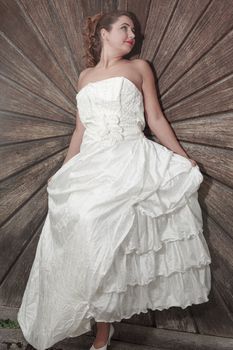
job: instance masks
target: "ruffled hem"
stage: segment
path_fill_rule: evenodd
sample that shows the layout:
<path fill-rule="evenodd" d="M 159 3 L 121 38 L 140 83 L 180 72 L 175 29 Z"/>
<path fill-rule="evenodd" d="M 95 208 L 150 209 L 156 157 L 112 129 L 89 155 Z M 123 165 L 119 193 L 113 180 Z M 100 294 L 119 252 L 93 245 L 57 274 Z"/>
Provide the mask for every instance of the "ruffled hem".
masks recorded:
<path fill-rule="evenodd" d="M 198 268 L 193 267 L 183 272 L 176 272 L 168 276 L 158 276 L 158 279 L 150 281 L 148 284 L 140 286 L 141 285 L 128 285 L 126 290 L 122 292 L 104 293 L 98 294 L 93 299 L 89 305 L 89 309 L 86 315 L 85 319 L 94 318 L 96 322 L 119 322 L 123 319 L 129 319 L 135 314 L 146 313 L 150 310 L 160 310 L 168 309 L 175 306 L 184 309 L 193 304 L 199 304 L 209 301 L 208 297 L 211 286 L 211 277 L 209 265 Z M 71 335 L 75 337 L 75 332 Z"/>
<path fill-rule="evenodd" d="M 40 320 L 38 317 L 33 329 L 28 321 L 36 314 L 30 314 L 29 310 L 22 308 L 18 314 L 18 319 L 25 338 L 29 343 L 39 350 L 44 350 L 67 337 L 75 337 L 85 333 L 91 330 L 91 324 L 93 320 L 97 322 L 119 322 L 123 319 L 129 319 L 135 314 L 146 313 L 150 310 L 161 310 L 176 306 L 184 309 L 193 304 L 200 304 L 208 301 L 208 295 L 210 290 L 211 278 L 209 265 L 196 269 L 192 267 L 184 272 L 177 272 L 166 277 L 161 276 L 145 285 L 136 285 L 132 286 L 128 285 L 126 291 L 119 293 L 115 292 L 111 293 L 96 293 L 91 301 L 72 301 L 72 303 L 65 303 L 58 308 L 54 306 L 54 312 L 59 312 L 56 317 L 56 322 L 45 323 L 46 319 L 50 320 L 49 314 L 46 318 L 44 312 L 40 311 L 39 314 L 44 317 Z"/>
<path fill-rule="evenodd" d="M 191 268 L 200 268 L 203 266 L 211 263 L 208 247 L 201 231 L 199 234 L 193 236 L 188 239 L 183 239 L 179 241 L 173 241 L 164 243 L 162 247 L 159 251 L 154 251 L 153 248 L 142 254 L 135 254 L 135 252 L 126 255 L 124 251 L 118 252 L 118 256 L 113 259 L 113 263 L 106 272 L 104 276 L 101 273 L 100 284 L 97 291 L 101 293 L 124 292 L 127 290 L 128 285 L 145 285 L 149 283 L 153 280 L 158 280 L 159 276 L 168 277 L 172 274 L 179 272 L 185 273 L 184 272 Z M 96 275 L 96 283 L 98 283 L 98 278 Z"/>
<path fill-rule="evenodd" d="M 203 231 L 203 223 L 201 209 L 198 200 L 198 195 L 196 191 L 193 195 L 186 199 L 186 204 L 178 208 L 171 213 L 165 213 L 161 216 L 157 217 L 153 217 L 142 214 L 140 209 L 137 206 L 133 212 L 131 209 L 131 215 L 133 215 L 133 221 L 129 230 L 123 241 L 120 243 L 125 254 L 129 254 L 134 251 L 137 254 L 143 254 L 150 250 L 158 251 L 161 250 L 164 244 L 169 242 L 192 238 L 192 237 L 196 236 Z M 117 246 L 115 242 L 113 246 Z"/>

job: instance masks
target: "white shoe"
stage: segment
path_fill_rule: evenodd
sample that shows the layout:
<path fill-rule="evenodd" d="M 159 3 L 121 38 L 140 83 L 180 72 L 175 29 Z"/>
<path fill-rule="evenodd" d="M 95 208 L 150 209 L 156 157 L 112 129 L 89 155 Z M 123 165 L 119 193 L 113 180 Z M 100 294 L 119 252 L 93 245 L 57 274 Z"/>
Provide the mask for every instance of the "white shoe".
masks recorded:
<path fill-rule="evenodd" d="M 114 332 L 114 328 L 112 324 L 110 324 L 109 336 L 107 342 L 103 347 L 99 348 L 96 349 L 93 344 L 90 349 L 91 350 L 107 350 L 107 345 L 110 345 L 110 341 L 112 336 Z"/>

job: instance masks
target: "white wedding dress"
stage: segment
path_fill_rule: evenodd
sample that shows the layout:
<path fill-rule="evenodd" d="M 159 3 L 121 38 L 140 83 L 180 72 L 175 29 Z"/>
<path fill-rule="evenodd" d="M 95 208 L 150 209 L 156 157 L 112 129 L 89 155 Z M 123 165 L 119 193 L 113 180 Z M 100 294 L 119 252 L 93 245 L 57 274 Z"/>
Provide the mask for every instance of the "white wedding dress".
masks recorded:
<path fill-rule="evenodd" d="M 47 187 L 48 197 L 48 212 L 38 244 L 34 260 L 18 314 L 18 321 L 26 340 L 38 350 L 44 350 L 64 338 L 78 336 L 91 330 L 92 322 L 97 321 L 113 322 L 155 309 L 161 310 L 176 306 L 184 308 L 192 304 L 206 303 L 211 288 L 210 255 L 203 233 L 202 213 L 198 200 L 198 190 L 203 178 L 198 166 L 193 166 L 188 159 L 145 137 L 143 131 L 145 126 L 143 96 L 135 84 L 125 77 L 118 76 L 87 84 L 76 96 L 80 119 L 86 128 L 79 153 L 62 166 L 53 176 Z"/>

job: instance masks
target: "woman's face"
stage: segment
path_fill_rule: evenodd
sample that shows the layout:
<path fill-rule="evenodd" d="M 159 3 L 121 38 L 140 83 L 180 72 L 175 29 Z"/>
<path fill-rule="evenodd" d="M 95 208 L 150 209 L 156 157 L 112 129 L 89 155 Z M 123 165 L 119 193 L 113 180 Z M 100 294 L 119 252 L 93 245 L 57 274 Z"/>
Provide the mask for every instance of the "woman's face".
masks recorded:
<path fill-rule="evenodd" d="M 103 37 L 104 45 L 105 45 L 109 48 L 113 49 L 115 51 L 119 52 L 124 55 L 130 52 L 132 49 L 135 43 L 135 30 L 133 21 L 128 17 L 126 16 L 120 16 L 117 21 L 112 26 L 111 32 L 107 32 L 105 29 L 101 29 L 103 30 Z"/>

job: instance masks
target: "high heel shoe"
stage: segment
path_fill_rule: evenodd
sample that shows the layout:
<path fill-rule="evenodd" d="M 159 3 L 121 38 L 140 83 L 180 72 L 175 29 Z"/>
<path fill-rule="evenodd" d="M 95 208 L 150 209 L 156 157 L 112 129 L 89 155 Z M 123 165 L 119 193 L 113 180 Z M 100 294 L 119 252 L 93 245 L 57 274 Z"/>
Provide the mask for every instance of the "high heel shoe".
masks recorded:
<path fill-rule="evenodd" d="M 114 328 L 112 324 L 110 324 L 109 336 L 107 342 L 103 347 L 99 348 L 95 348 L 93 344 L 90 349 L 91 350 L 107 350 L 107 345 L 110 345 L 110 341 L 112 336 L 114 332 Z"/>

